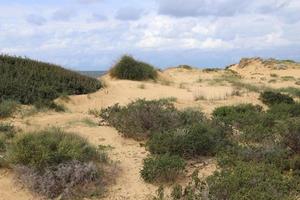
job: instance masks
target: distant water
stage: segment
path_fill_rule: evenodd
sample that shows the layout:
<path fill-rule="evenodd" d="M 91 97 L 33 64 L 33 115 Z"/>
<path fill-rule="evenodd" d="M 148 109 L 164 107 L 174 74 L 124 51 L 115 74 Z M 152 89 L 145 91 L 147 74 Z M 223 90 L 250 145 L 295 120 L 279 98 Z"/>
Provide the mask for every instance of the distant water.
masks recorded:
<path fill-rule="evenodd" d="M 95 78 L 97 78 L 105 74 L 107 72 L 105 71 L 78 71 L 79 74 L 80 72 L 80 74 Z"/>

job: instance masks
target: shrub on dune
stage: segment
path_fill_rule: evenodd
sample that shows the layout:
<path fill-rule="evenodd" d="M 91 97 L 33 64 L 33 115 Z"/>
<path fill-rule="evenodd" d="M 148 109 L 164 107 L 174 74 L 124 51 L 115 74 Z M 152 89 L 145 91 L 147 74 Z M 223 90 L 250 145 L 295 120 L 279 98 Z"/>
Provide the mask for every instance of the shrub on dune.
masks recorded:
<path fill-rule="evenodd" d="M 260 97 L 261 101 L 265 104 L 270 106 L 275 104 L 279 104 L 283 103 L 288 104 L 294 104 L 295 102 L 292 97 L 288 96 L 290 95 L 283 94 L 279 92 L 266 91 L 262 93 L 261 92 Z"/>
<path fill-rule="evenodd" d="M 135 60 L 132 56 L 124 55 L 119 61 L 110 71 L 110 75 L 113 77 L 120 79 L 136 80 L 141 81 L 139 80 L 155 79 L 157 75 L 157 73 L 153 66 L 143 62 Z"/>
<path fill-rule="evenodd" d="M 8 100 L 3 100 L 1 101 L 0 99 L 0 118 L 5 118 L 9 117 L 16 111 L 18 107 L 18 103 L 16 101 Z"/>
<path fill-rule="evenodd" d="M 31 190 L 41 195 L 51 199 L 59 197 L 63 199 L 74 199 L 101 194 L 105 185 L 105 171 L 104 167 L 105 161 L 100 157 L 104 154 L 92 146 L 84 139 L 74 134 L 65 132 L 60 129 L 53 128 L 33 133 L 29 133 L 16 137 L 13 141 L 8 150 L 7 156 L 9 162 L 13 167 L 17 173 L 17 178 L 27 187 Z"/>
<path fill-rule="evenodd" d="M 151 182 L 166 181 L 166 182 L 175 180 L 178 175 L 184 170 L 185 166 L 185 161 L 181 158 L 178 156 L 171 156 L 167 154 L 163 155 L 145 158 L 143 168 L 140 173 L 143 179 L 148 182 Z"/>

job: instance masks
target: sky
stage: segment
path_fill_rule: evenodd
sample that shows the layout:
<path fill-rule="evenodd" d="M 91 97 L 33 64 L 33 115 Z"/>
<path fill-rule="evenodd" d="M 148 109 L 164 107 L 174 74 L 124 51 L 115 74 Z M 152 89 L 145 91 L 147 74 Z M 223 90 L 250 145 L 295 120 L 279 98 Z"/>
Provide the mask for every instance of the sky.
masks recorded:
<path fill-rule="evenodd" d="M 113 66 L 123 54 L 127 54 L 161 68 L 185 64 L 197 67 L 223 67 L 237 62 L 243 57 L 257 57 L 300 60 L 300 0 L 253 0 L 249 1 L 241 0 L 16 0 L 0 0 L 0 53 L 27 57 L 57 64 L 76 70 L 106 70 Z"/>

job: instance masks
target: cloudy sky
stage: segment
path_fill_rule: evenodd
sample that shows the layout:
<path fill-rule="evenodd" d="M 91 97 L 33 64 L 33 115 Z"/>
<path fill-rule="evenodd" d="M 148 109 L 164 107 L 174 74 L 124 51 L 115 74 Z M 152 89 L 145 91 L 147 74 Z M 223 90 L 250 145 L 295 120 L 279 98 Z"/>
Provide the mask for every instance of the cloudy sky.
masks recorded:
<path fill-rule="evenodd" d="M 237 62 L 241 57 L 249 57 L 256 56 L 300 60 L 300 0 L 253 0 L 249 1 L 241 0 L 14 0 L 0 0 L 0 53 L 25 56 L 62 65 L 69 68 L 85 70 L 105 70 L 115 63 L 121 55 L 126 53 L 148 62 L 158 67 L 164 67 L 185 64 L 196 66 L 224 67 L 229 64 Z"/>

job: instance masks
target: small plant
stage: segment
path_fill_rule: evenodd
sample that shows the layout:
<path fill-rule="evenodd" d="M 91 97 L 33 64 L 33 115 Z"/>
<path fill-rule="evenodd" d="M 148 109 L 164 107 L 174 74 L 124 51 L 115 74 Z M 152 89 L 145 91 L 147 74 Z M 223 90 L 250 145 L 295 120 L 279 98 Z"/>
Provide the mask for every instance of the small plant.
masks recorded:
<path fill-rule="evenodd" d="M 117 78 L 121 79 L 138 80 L 138 81 L 150 79 L 155 79 L 157 75 L 157 73 L 153 66 L 143 62 L 135 60 L 132 56 L 124 55 L 119 61 L 110 71 L 110 75 Z"/>
<path fill-rule="evenodd" d="M 292 76 L 283 76 L 280 78 L 284 81 L 293 81 L 296 79 Z"/>
<path fill-rule="evenodd" d="M 140 89 L 146 89 L 146 88 L 145 84 L 141 84 L 137 87 Z"/>
<path fill-rule="evenodd" d="M 17 109 L 19 105 L 17 102 L 10 100 L 5 100 L 1 101 L 0 99 L 0 118 L 6 118 L 11 116 Z"/>
<path fill-rule="evenodd" d="M 295 103 L 292 97 L 289 96 L 278 92 L 266 91 L 260 94 L 260 99 L 263 103 L 267 105 L 271 105 L 283 103 L 288 104 L 293 104 Z"/>
<path fill-rule="evenodd" d="M 278 77 L 278 75 L 274 73 L 271 73 L 270 76 L 274 78 Z"/>
<path fill-rule="evenodd" d="M 185 167 L 185 161 L 181 158 L 178 156 L 171 156 L 166 154 L 164 155 L 145 158 L 143 168 L 141 171 L 141 175 L 144 180 L 148 182 L 155 182 L 164 181 L 168 182 L 170 181 L 174 181 L 180 173 L 182 173 Z"/>

